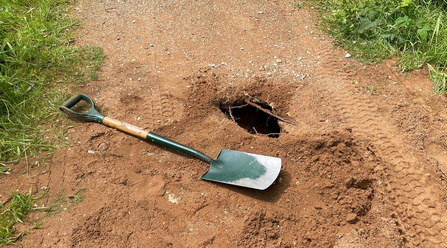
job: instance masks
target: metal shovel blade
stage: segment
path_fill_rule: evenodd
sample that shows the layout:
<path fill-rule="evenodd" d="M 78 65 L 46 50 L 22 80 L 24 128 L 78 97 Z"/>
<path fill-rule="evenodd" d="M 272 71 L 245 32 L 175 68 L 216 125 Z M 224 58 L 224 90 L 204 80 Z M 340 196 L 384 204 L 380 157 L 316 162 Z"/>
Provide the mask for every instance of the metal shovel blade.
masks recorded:
<path fill-rule="evenodd" d="M 275 181 L 279 174 L 281 169 L 281 159 L 279 158 L 230 150 L 222 149 L 219 154 L 216 160 L 213 160 L 210 164 L 210 168 L 202 177 L 202 179 L 234 185 L 262 190 L 264 190 L 270 186 Z"/>

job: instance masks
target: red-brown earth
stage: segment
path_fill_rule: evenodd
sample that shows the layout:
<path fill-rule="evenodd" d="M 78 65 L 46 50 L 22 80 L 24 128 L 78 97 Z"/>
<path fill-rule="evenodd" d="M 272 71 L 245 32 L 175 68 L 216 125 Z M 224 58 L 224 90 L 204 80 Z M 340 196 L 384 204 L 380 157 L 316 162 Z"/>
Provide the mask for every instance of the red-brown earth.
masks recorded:
<path fill-rule="evenodd" d="M 60 199 L 62 192 L 73 199 L 79 190 L 86 188 L 82 201 L 68 205 L 53 217 L 48 215 L 40 228 L 32 230 L 18 243 L 24 247 L 349 247 L 447 247 L 446 178 L 447 166 L 446 97 L 433 95 L 427 67 L 404 74 L 398 71 L 393 59 L 377 65 L 365 65 L 345 56 L 346 52 L 332 45 L 332 39 L 318 30 L 316 14 L 308 5 L 301 9 L 294 7 L 293 1 L 213 1 L 81 0 L 72 11 L 84 24 L 76 40 L 78 45 L 99 45 L 107 56 L 98 80 L 83 85 L 80 91 L 90 95 L 105 115 L 136 125 L 179 142 L 215 157 L 222 148 L 282 158 L 282 169 L 276 182 L 265 191 L 261 191 L 200 180 L 210 165 L 197 159 L 147 142 L 95 123 L 76 123 L 62 116 L 60 122 L 73 124 L 67 137 L 72 145 L 54 152 L 49 162 L 27 159 L 32 168 L 24 175 L 25 162 L 12 165 L 11 175 L 1 176 L 2 202 L 6 201 L 7 191 L 27 192 L 32 185 L 36 195 L 48 190 L 50 196 L 44 203 L 49 205 Z M 269 104 L 277 116 L 297 124 L 278 121 L 282 131 L 277 139 L 258 133 L 249 133 L 221 111 L 219 106 L 244 101 Z M 36 212 L 26 220 L 30 224 L 42 216 Z"/>

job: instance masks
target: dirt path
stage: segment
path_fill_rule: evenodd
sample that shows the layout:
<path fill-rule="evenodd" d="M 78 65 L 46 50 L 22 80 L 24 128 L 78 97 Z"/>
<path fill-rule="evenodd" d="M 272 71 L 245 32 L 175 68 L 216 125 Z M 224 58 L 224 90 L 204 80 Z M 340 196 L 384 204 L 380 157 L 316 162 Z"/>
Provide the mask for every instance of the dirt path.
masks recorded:
<path fill-rule="evenodd" d="M 40 191 L 48 189 L 52 194 L 48 204 L 57 199 L 56 193 L 64 189 L 69 196 L 85 186 L 87 190 L 84 200 L 71 208 L 47 219 L 41 228 L 34 230 L 23 239 L 24 247 L 356 247 L 447 247 L 446 177 L 447 165 L 446 98 L 432 95 L 426 67 L 406 75 L 398 72 L 392 60 L 376 66 L 363 65 L 345 56 L 346 52 L 331 46 L 331 38 L 319 33 L 311 8 L 296 9 L 291 1 L 102 1 L 82 0 L 74 10 L 84 24 L 77 42 L 102 46 L 107 58 L 100 80 L 86 85 L 81 90 L 93 97 L 104 114 L 142 127 L 204 152 L 214 158 L 222 148 L 282 157 L 283 168 L 277 181 L 266 191 L 258 191 L 199 180 L 209 166 L 196 159 L 150 144 L 97 124 L 76 123 L 69 136 L 74 146 L 59 150 L 48 165 L 32 168 L 30 179 L 20 174 L 22 163 L 14 167 L 11 176 L 1 182 L 2 187 L 26 192 L 31 184 Z M 280 121 L 281 132 L 278 139 L 244 130 L 218 108 L 246 100 L 269 104 L 278 116 L 297 123 L 293 125 Z"/>

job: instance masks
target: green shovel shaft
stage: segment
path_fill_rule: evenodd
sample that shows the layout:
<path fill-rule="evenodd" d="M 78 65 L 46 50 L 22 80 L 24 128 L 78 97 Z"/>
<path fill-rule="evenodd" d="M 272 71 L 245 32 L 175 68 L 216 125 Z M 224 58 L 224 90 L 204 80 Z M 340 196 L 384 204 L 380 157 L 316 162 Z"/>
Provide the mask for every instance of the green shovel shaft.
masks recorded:
<path fill-rule="evenodd" d="M 141 128 L 124 122 L 119 121 L 109 117 L 104 117 L 101 124 L 108 126 L 140 138 L 171 148 L 181 151 L 194 156 L 203 160 L 210 163 L 214 160 L 213 159 L 202 153 L 196 150 L 164 137 L 151 132 L 145 131 Z"/>

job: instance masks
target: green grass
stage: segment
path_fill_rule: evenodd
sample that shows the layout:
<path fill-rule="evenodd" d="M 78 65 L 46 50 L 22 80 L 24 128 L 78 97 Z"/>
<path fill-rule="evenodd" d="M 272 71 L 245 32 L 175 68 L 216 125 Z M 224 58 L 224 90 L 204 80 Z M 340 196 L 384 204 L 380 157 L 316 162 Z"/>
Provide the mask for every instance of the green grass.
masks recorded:
<path fill-rule="evenodd" d="M 60 115 L 57 107 L 67 98 L 74 85 L 89 80 L 97 80 L 96 72 L 101 65 L 104 57 L 100 48 L 96 47 L 77 47 L 72 45 L 73 41 L 72 34 L 75 29 L 79 27 L 79 23 L 68 14 L 73 1 L 67 0 L 0 0 L 0 174 L 8 171 L 8 163 L 17 161 L 23 158 L 33 156 L 39 152 L 55 149 L 60 140 L 49 139 L 59 132 L 60 125 L 55 124 Z"/>
<path fill-rule="evenodd" d="M 66 134 L 67 126 L 60 123 L 61 114 L 58 107 L 76 90 L 76 86 L 89 80 L 97 80 L 97 72 L 102 64 L 104 56 L 100 48 L 91 46 L 77 47 L 73 45 L 73 31 L 79 27 L 79 22 L 69 15 L 73 0 L 0 0 L 0 178 L 8 175 L 10 163 L 55 149 L 62 143 Z M 50 214 L 54 214 L 54 208 L 43 208 L 35 207 L 37 202 L 45 196 L 34 198 L 31 189 L 28 194 L 13 193 L 6 203 L 0 203 L 0 246 L 13 243 L 28 231 L 16 232 L 15 224 L 23 222 L 28 212 L 39 210 L 44 210 Z M 64 206 L 69 206 L 82 200 L 82 196 L 85 191 L 84 187 L 68 198 L 68 203 Z M 36 228 L 44 223 L 41 222 L 30 228 Z"/>
<path fill-rule="evenodd" d="M 65 189 L 61 189 L 56 195 L 56 199 L 54 204 L 48 208 L 48 213 L 53 216 L 60 212 L 61 210 L 68 211 L 71 206 L 75 205 L 83 200 L 84 196 L 84 195 L 87 190 L 85 186 L 83 186 L 72 195 L 68 196 Z"/>
<path fill-rule="evenodd" d="M 375 63 L 397 55 L 400 70 L 406 71 L 421 67 L 427 64 L 431 65 L 430 69 L 435 85 L 435 92 L 446 93 L 445 83 L 442 85 L 442 77 L 432 75 L 438 75 L 447 69 L 447 22 L 447 0 L 441 0 L 322 0 L 318 0 L 317 4 L 321 10 L 324 29 L 336 39 L 337 44 L 342 46 L 348 50 L 360 60 L 367 63 Z M 443 85 L 443 89 L 438 88 Z"/>
<path fill-rule="evenodd" d="M 72 195 L 67 196 L 65 189 L 60 190 L 56 195 L 54 204 L 49 207 L 38 207 L 39 203 L 42 199 L 46 198 L 51 194 L 47 191 L 36 198 L 32 196 L 32 187 L 27 194 L 13 193 L 6 203 L 0 203 L 0 246 L 11 244 L 15 244 L 16 241 L 28 233 L 28 229 L 20 232 L 16 230 L 15 225 L 19 223 L 24 223 L 27 214 L 34 211 L 43 211 L 44 213 L 43 218 L 48 215 L 54 216 L 62 210 L 66 211 L 72 206 L 82 201 L 85 193 L 87 189 L 83 186 Z M 29 228 L 34 229 L 43 225 L 43 221 L 40 221 Z"/>
<path fill-rule="evenodd" d="M 36 197 L 32 197 L 32 190 L 31 188 L 27 194 L 13 193 L 8 206 L 6 206 L 0 203 L 0 246 L 8 244 L 12 244 L 18 239 L 27 233 L 27 231 L 23 231 L 17 234 L 14 226 L 18 223 L 23 223 L 24 218 L 29 212 L 34 211 L 45 209 L 44 207 L 37 207 L 36 203 L 45 196 Z M 42 225 L 44 223 L 40 222 L 30 228 L 36 228 Z"/>
<path fill-rule="evenodd" d="M 447 92 L 447 74 L 445 73 L 439 72 L 441 71 L 437 70 L 430 65 L 428 65 L 428 66 L 430 73 L 430 79 L 433 83 L 434 81 L 434 89 L 435 93 L 440 94 L 444 94 L 444 96 Z"/>

